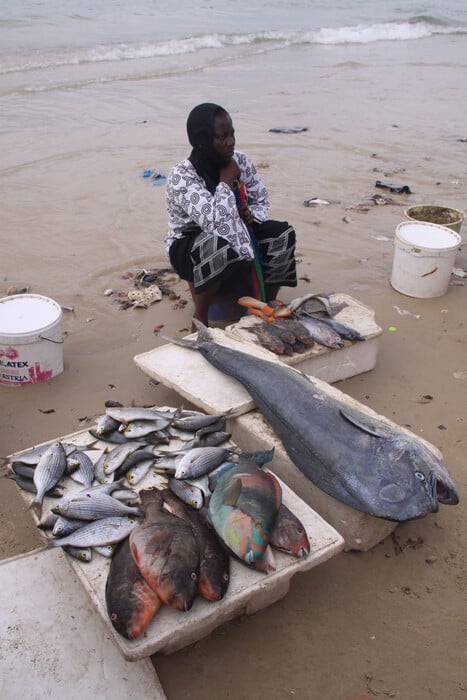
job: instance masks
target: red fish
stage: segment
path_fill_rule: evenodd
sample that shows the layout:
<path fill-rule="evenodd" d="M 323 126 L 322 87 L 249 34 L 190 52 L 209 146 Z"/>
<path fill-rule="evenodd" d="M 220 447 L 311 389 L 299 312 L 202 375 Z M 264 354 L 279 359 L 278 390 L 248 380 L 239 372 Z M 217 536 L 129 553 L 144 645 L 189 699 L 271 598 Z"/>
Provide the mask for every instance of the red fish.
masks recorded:
<path fill-rule="evenodd" d="M 114 628 L 127 639 L 134 639 L 140 636 L 146 629 L 157 611 L 161 607 L 161 602 L 157 595 L 141 576 L 131 553 L 128 537 L 119 546 L 112 558 L 106 584 L 105 595 L 108 614 Z"/>
<path fill-rule="evenodd" d="M 297 557 L 302 557 L 307 556 L 310 552 L 310 543 L 304 527 L 300 520 L 283 504 L 282 504 L 279 510 L 274 527 L 271 533 L 270 544 L 277 549 Z"/>
<path fill-rule="evenodd" d="M 198 590 L 199 572 L 199 548 L 191 526 L 179 518 L 163 510 L 161 492 L 157 489 L 150 489 L 139 492 L 144 511 L 144 519 L 133 530 L 129 539 L 130 549 L 137 566 L 144 579 L 157 594 L 163 603 L 175 609 L 185 611 L 190 609 Z"/>

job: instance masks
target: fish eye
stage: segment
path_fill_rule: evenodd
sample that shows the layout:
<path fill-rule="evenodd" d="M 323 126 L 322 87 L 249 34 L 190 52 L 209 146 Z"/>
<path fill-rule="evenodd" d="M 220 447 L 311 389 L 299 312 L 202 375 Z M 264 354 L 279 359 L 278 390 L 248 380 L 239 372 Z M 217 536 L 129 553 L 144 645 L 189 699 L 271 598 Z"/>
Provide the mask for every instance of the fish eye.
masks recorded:
<path fill-rule="evenodd" d="M 423 473 L 417 471 L 416 473 L 415 471 L 415 476 L 418 480 L 423 481 L 425 480 L 425 477 Z"/>
<path fill-rule="evenodd" d="M 112 613 L 110 617 L 110 618 L 112 621 L 116 621 L 118 617 L 116 613 Z"/>
<path fill-rule="evenodd" d="M 196 572 L 192 572 L 191 575 L 191 579 L 194 581 L 196 581 L 198 577 L 197 576 Z"/>
<path fill-rule="evenodd" d="M 230 577 L 228 573 L 224 573 L 223 576 L 223 580 L 226 582 L 228 582 Z"/>

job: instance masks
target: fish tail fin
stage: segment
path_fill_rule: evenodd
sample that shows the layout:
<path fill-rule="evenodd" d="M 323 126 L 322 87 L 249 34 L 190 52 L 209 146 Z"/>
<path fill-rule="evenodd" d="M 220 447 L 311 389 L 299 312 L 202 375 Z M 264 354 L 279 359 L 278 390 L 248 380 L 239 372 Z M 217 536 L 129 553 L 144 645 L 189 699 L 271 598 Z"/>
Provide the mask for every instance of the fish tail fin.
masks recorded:
<path fill-rule="evenodd" d="M 177 338 L 160 334 L 163 339 L 180 346 L 192 349 L 199 349 L 200 343 L 207 341 L 213 342 L 213 337 L 208 328 L 203 323 L 196 319 L 193 319 L 193 324 L 196 328 L 198 333 L 197 339 L 181 338 Z"/>
<path fill-rule="evenodd" d="M 198 342 L 205 341 L 212 341 L 213 339 L 212 333 L 210 331 L 202 322 L 194 318 L 192 321 L 198 332 L 198 336 L 197 340 Z"/>
<path fill-rule="evenodd" d="M 196 350 L 198 347 L 198 341 L 196 340 L 184 338 L 176 338 L 171 336 L 167 336 L 161 333 L 160 337 L 165 340 L 173 344 L 183 347 Z"/>
<path fill-rule="evenodd" d="M 41 499 L 36 496 L 31 502 L 27 509 L 28 510 L 32 509 L 38 517 L 40 519 L 42 507 L 42 503 Z"/>

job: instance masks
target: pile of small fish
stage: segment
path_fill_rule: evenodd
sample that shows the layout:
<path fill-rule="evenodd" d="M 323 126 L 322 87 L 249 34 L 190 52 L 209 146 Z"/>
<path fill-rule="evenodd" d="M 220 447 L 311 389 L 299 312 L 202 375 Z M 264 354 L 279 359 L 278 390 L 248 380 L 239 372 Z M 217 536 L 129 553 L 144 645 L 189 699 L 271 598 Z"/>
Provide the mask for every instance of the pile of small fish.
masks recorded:
<path fill-rule="evenodd" d="M 290 316 L 248 327 L 248 331 L 256 335 L 261 345 L 276 354 L 290 356 L 295 353 L 302 353 L 313 346 L 315 342 L 326 347 L 337 349 L 344 346 L 344 340 L 361 341 L 366 340 L 358 331 L 343 323 L 339 322 L 333 317 L 348 305 L 344 302 L 333 304 L 328 296 L 316 294 L 308 294 L 290 302 L 287 307 L 291 312 Z"/>
<path fill-rule="evenodd" d="M 183 611 L 190 610 L 197 594 L 209 601 L 220 601 L 230 585 L 230 556 L 264 573 L 276 569 L 272 547 L 297 557 L 307 556 L 311 549 L 304 526 L 283 503 L 280 483 L 272 473 L 261 468 L 272 459 L 274 451 L 242 453 L 230 441 L 230 434 L 225 431 L 226 415 L 207 415 L 202 412 L 120 405 L 109 406 L 90 431 L 90 440 L 81 445 L 58 440 L 16 455 L 10 463 L 11 473 L 7 476 L 33 495 L 31 505 L 42 529 L 52 530 L 47 547 L 63 547 L 66 552 L 82 561 L 90 562 L 95 552 L 110 559 L 105 595 L 108 613 L 114 628 L 129 640 L 140 636 L 162 604 Z M 144 484 L 139 492 L 134 486 Z"/>

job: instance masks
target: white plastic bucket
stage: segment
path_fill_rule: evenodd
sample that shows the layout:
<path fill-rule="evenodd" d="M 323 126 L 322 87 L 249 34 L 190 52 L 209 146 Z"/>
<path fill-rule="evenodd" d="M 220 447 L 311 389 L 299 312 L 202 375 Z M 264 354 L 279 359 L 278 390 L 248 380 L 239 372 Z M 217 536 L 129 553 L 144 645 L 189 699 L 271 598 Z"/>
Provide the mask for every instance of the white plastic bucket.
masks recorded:
<path fill-rule="evenodd" d="M 396 227 L 394 256 L 391 283 L 394 289 L 406 295 L 419 298 L 439 297 L 445 294 L 448 288 L 453 266 L 461 241 L 461 236 L 456 232 L 444 226 L 425 222 L 404 221 Z"/>
<path fill-rule="evenodd" d="M 32 294 L 21 294 L 0 298 L 0 385 L 11 386 L 20 386 L 48 380 L 63 372 L 63 342 L 61 324 L 63 314 L 60 305 L 48 297 Z"/>

